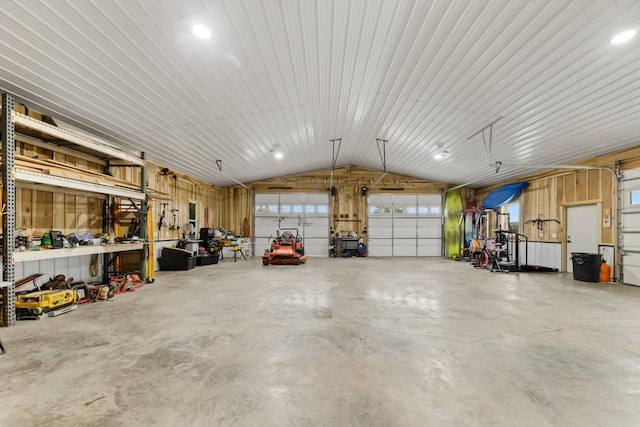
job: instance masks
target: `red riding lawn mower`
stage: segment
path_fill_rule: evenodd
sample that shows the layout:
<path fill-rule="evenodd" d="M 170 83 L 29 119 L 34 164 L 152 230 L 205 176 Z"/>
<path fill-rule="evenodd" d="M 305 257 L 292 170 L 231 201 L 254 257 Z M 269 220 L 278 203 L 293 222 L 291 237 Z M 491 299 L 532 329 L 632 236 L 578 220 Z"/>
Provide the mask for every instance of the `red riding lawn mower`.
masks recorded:
<path fill-rule="evenodd" d="M 277 235 L 275 239 L 270 238 L 271 244 L 271 248 L 266 250 L 263 255 L 263 265 L 276 264 L 289 264 L 298 265 L 306 261 L 302 239 L 298 232 L 298 228 L 285 229 L 277 230 Z"/>

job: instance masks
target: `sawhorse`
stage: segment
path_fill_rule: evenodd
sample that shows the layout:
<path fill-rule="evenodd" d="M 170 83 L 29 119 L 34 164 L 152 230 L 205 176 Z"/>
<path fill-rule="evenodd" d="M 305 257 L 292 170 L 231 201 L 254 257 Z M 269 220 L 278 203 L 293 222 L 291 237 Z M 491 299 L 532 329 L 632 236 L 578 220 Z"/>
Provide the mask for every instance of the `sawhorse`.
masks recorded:
<path fill-rule="evenodd" d="M 238 261 L 237 260 L 237 253 L 239 252 L 244 260 L 248 260 L 247 259 L 245 255 L 240 246 L 233 246 L 232 249 L 234 257 L 234 262 Z"/>

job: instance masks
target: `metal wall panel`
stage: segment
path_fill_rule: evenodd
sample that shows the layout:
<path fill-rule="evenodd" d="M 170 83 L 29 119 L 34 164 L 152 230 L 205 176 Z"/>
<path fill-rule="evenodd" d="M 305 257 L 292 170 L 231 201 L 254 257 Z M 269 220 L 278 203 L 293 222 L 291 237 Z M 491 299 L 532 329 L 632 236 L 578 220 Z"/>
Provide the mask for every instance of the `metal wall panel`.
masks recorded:
<path fill-rule="evenodd" d="M 534 242 L 529 242 L 527 259 L 525 259 L 525 254 L 526 246 L 525 242 L 520 242 L 519 251 L 519 262 L 523 265 L 528 262 L 528 265 L 546 267 L 557 269 L 558 271 L 562 270 L 562 243 Z"/>
<path fill-rule="evenodd" d="M 369 238 L 368 241 L 368 245 L 367 250 L 369 256 L 378 256 L 382 257 L 393 256 L 393 249 L 392 240 L 388 239 L 383 239 Z"/>
<path fill-rule="evenodd" d="M 374 239 L 391 239 L 393 235 L 393 223 L 392 218 L 385 218 L 369 217 L 367 233 L 368 233 L 369 240 Z"/>
<path fill-rule="evenodd" d="M 460 183 L 474 181 L 478 187 L 530 173 L 530 165 L 566 163 L 637 145 L 639 133 L 640 53 L 636 42 L 612 48 L 608 40 L 616 30 L 640 21 L 640 3 L 634 0 L 474 1 L 337 0 L 269 3 L 267 7 L 250 0 L 116 1 L 69 0 L 62 2 L 3 2 L 1 90 L 12 92 L 32 106 L 134 151 L 146 151 L 148 158 L 220 187 L 332 166 L 329 140 L 340 136 L 345 142 L 340 153 L 340 163 L 379 169 L 375 138 L 390 140 L 391 172 L 443 182 Z M 468 137 L 501 116 L 493 132 L 493 157 L 487 160 L 482 136 Z M 213 34 L 210 40 L 195 39 L 190 32 L 195 19 L 210 26 Z M 224 174 L 212 166 L 212 159 L 224 159 Z M 498 160 L 506 163 L 498 175 L 489 165 Z M 286 154 L 282 162 L 272 159 L 276 148 Z M 432 160 L 435 152 L 448 151 L 441 161 Z"/>

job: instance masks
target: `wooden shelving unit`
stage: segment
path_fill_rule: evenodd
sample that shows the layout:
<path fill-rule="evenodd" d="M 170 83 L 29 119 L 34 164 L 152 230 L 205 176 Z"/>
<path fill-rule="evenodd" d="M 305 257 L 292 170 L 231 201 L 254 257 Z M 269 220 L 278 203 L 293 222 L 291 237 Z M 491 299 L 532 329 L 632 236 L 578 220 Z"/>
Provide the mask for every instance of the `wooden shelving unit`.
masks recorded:
<path fill-rule="evenodd" d="M 2 94 L 2 159 L 1 168 L 3 189 L 2 194 L 2 205 L 6 208 L 3 220 L 3 246 L 6 251 L 14 247 L 16 219 L 15 186 L 40 190 L 44 190 L 43 186 L 53 192 L 84 194 L 89 193 L 104 196 L 104 213 L 103 232 L 108 232 L 108 208 L 111 196 L 139 201 L 140 218 L 142 233 L 140 243 L 87 246 L 80 246 L 74 248 L 16 252 L 9 252 L 10 256 L 3 256 L 3 281 L 10 284 L 1 288 L 3 299 L 2 312 L 0 318 L 0 326 L 10 326 L 15 324 L 14 289 L 14 263 L 87 255 L 100 254 L 104 256 L 103 268 L 106 273 L 109 255 L 132 251 L 141 251 L 141 272 L 145 271 L 146 255 L 145 249 L 147 196 L 146 191 L 146 174 L 144 153 L 139 157 L 124 151 L 102 139 L 74 130 L 55 126 L 14 111 L 14 97 L 10 94 Z M 63 143 L 63 148 L 68 154 L 70 145 L 80 153 L 84 153 L 106 160 L 107 172 L 109 167 L 141 167 L 141 184 L 139 189 L 130 183 L 93 171 L 86 171 L 52 160 L 31 159 L 16 154 L 16 125 L 23 129 L 27 129 L 32 136 L 21 136 L 17 138 L 40 140 L 37 144 L 41 146 L 52 140 Z M 109 163 L 116 159 L 120 164 Z"/>

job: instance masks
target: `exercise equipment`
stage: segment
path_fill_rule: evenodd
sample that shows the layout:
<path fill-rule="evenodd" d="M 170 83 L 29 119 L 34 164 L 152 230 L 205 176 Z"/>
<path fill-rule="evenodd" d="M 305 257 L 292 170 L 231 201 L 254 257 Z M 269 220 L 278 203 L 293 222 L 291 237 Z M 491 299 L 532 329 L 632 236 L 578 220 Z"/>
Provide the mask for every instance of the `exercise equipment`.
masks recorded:
<path fill-rule="evenodd" d="M 484 236 L 494 235 L 486 239 L 478 238 L 483 248 L 472 257 L 471 262 L 476 267 L 482 267 L 494 272 L 554 272 L 558 269 L 547 267 L 528 265 L 528 252 L 529 240 L 527 236 L 501 227 L 499 217 L 506 217 L 507 228 L 510 223 L 510 214 L 492 209 L 484 209 L 477 216 L 476 228 L 479 237 L 483 222 L 486 230 Z M 493 213 L 493 222 L 496 228 L 489 232 Z"/>

